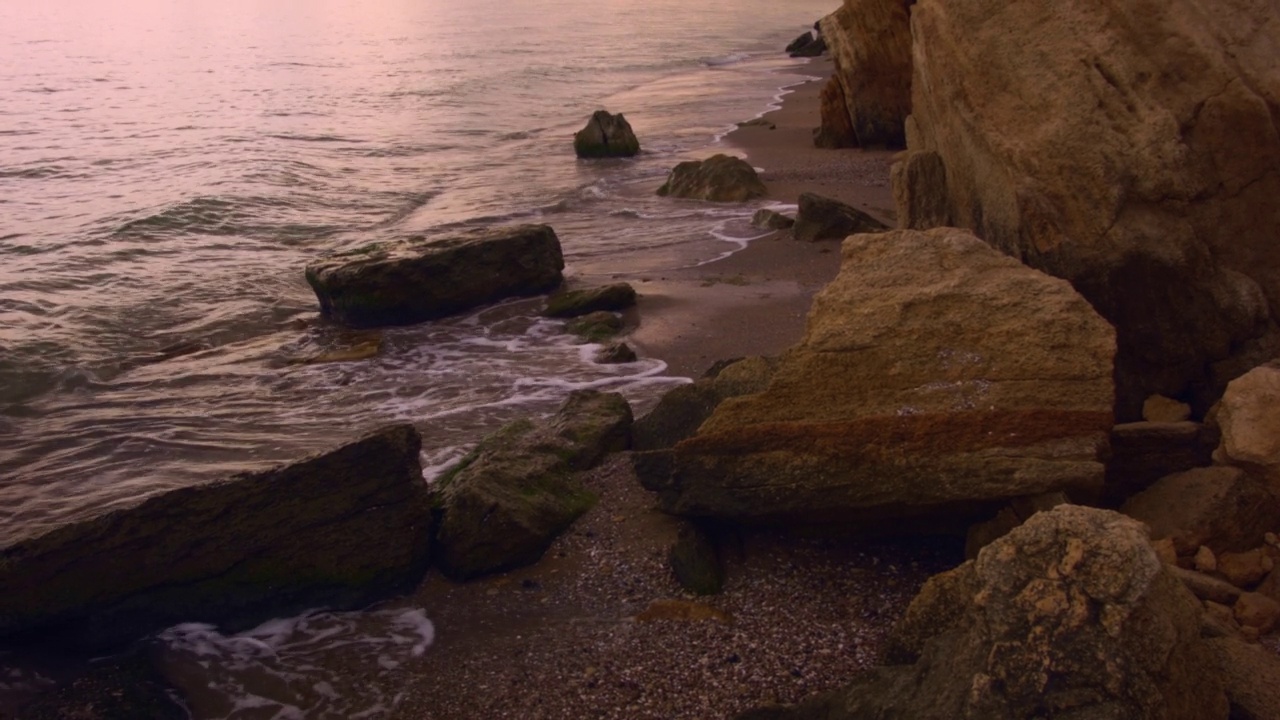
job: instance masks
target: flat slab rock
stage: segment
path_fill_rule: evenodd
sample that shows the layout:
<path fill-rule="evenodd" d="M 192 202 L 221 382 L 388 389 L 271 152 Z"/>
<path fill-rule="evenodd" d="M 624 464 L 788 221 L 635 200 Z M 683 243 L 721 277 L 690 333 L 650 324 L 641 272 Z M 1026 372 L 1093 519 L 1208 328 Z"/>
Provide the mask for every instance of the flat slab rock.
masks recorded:
<path fill-rule="evenodd" d="M 320 303 L 323 316 L 352 328 L 410 324 L 440 318 L 509 297 L 528 296 L 550 291 L 561 284 L 564 264 L 560 241 L 551 227 L 544 225 L 521 225 L 508 227 L 479 229 L 440 237 L 420 236 L 378 243 L 327 257 L 307 265 L 306 277 Z"/>
<path fill-rule="evenodd" d="M 670 477 L 641 477 L 660 496 L 664 510 L 682 515 L 754 522 L 862 524 L 912 517 L 955 518 L 972 514 L 976 505 L 1054 491 L 1099 491 L 1104 475 L 1099 456 L 1111 429 L 1113 331 L 1067 283 L 1025 267 L 963 230 L 854 235 L 844 242 L 841 274 L 814 300 L 803 342 L 783 355 L 765 390 L 724 400 L 693 436 L 674 446 Z"/>
<path fill-rule="evenodd" d="M 34 635 L 91 647 L 110 647 L 180 622 L 208 622 L 234 628 L 318 606 L 356 608 L 410 586 L 421 578 L 429 558 L 431 505 L 419 462 L 420 438 L 411 425 L 392 426 L 330 452 L 270 471 L 238 475 L 224 481 L 178 489 L 152 496 L 135 507 L 118 510 L 0 548 L 0 637 Z"/>

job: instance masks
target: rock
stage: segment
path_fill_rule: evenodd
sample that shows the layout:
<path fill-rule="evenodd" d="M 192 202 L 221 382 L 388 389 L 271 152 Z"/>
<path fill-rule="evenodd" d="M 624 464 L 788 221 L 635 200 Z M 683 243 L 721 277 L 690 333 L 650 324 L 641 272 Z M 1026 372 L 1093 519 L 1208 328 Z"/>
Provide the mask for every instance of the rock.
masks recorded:
<path fill-rule="evenodd" d="M 509 297 L 533 295 L 553 289 L 562 282 L 563 259 L 558 237 L 548 225 L 526 225 L 469 231 L 441 237 L 416 236 L 402 240 L 377 243 L 352 251 L 335 254 L 306 265 L 306 278 L 320 301 L 322 315 L 336 322 L 355 327 L 409 324 L 439 318 Z"/>
<path fill-rule="evenodd" d="M 1213 602 L 1228 606 L 1232 605 L 1240 598 L 1241 590 L 1235 586 L 1204 573 L 1180 568 L 1170 565 L 1166 569 L 1174 577 L 1179 580 L 1199 599 Z"/>
<path fill-rule="evenodd" d="M 835 66 L 833 77 L 839 81 L 855 143 L 862 147 L 902 148 L 906 144 L 904 123 L 911 110 L 912 43 L 908 5 L 900 0 L 845 0 L 840 8 L 819 21 Z"/>
<path fill-rule="evenodd" d="M 1228 384 L 1217 413 L 1217 420 L 1221 430 L 1221 443 L 1213 456 L 1219 462 L 1254 469 L 1270 479 L 1273 489 L 1280 491 L 1280 362 L 1258 367 Z"/>
<path fill-rule="evenodd" d="M 816 57 L 820 56 L 827 51 L 827 43 L 823 37 L 819 36 L 812 41 L 790 52 L 789 56 L 794 58 L 799 57 Z"/>
<path fill-rule="evenodd" d="M 1069 499 L 1063 492 L 1053 492 L 1022 498 L 1016 498 L 999 510 L 995 517 L 988 521 L 971 526 L 967 534 L 965 556 L 969 559 L 975 558 L 982 548 L 1011 531 L 1037 512 L 1048 510 L 1058 505 L 1070 503 Z"/>
<path fill-rule="evenodd" d="M 1224 637 L 1239 638 L 1242 634 L 1242 629 L 1235 619 L 1232 607 L 1212 601 L 1205 601 L 1203 605 L 1205 610 L 1202 618 L 1201 635 L 1205 638 L 1219 638 Z"/>
<path fill-rule="evenodd" d="M 671 172 L 667 180 L 657 191 L 657 195 L 719 202 L 742 202 L 762 197 L 768 192 L 753 167 L 743 159 L 723 154 L 716 154 L 704 160 L 680 162 Z"/>
<path fill-rule="evenodd" d="M 635 352 L 630 346 L 623 342 L 614 342 L 603 347 L 595 354 L 595 362 L 603 364 L 623 364 L 636 362 L 638 358 Z"/>
<path fill-rule="evenodd" d="M 677 581 L 685 590 L 700 595 L 712 595 L 721 592 L 725 581 L 723 565 L 716 544 L 707 532 L 690 523 L 685 523 L 681 528 L 668 556 L 669 563 Z"/>
<path fill-rule="evenodd" d="M 1275 629 L 1280 621 L 1280 603 L 1264 595 L 1257 593 L 1246 592 L 1241 594 L 1233 607 L 1234 617 L 1241 626 L 1255 628 L 1262 634 L 1266 634 Z"/>
<path fill-rule="evenodd" d="M 796 239 L 809 242 L 834 239 L 841 240 L 852 234 L 876 232 L 887 228 L 884 224 L 859 210 L 838 201 L 809 193 L 802 193 L 799 198 L 799 206 L 793 230 Z"/>
<path fill-rule="evenodd" d="M 1241 588 L 1253 587 L 1262 581 L 1274 567 L 1274 563 L 1260 547 L 1249 551 L 1238 553 L 1224 552 L 1217 559 L 1217 571 L 1230 583 Z"/>
<path fill-rule="evenodd" d="M 1263 484 L 1236 468 L 1212 467 L 1192 470 L 1163 478 L 1147 490 L 1134 496 L 1120 508 L 1122 512 L 1147 524 L 1153 540 L 1172 538 L 1180 556 L 1196 552 L 1200 546 L 1208 546 L 1214 553 L 1244 551 L 1259 546 L 1280 515 L 1280 502 Z"/>
<path fill-rule="evenodd" d="M 796 38 L 786 46 L 784 52 L 789 53 L 793 52 L 815 41 L 815 37 L 812 31 L 807 31 Z"/>
<path fill-rule="evenodd" d="M 858 141 L 850 118 L 842 84 L 836 75 L 832 75 L 820 91 L 819 106 L 820 126 L 814 130 L 814 145 L 819 148 L 834 149 L 858 147 Z"/>
<path fill-rule="evenodd" d="M 783 215 L 774 210 L 766 209 L 759 209 L 753 216 L 751 222 L 752 226 L 762 229 L 773 230 L 781 230 L 790 229 L 795 223 L 794 219 Z"/>
<path fill-rule="evenodd" d="M 584 128 L 574 135 L 574 147 L 576 155 L 580 158 L 632 157 L 639 153 L 640 145 L 629 123 L 621 113 L 615 115 L 603 110 L 596 110 Z"/>
<path fill-rule="evenodd" d="M 1274 567 L 1255 590 L 1258 592 L 1280 603 L 1280 569 Z"/>
<path fill-rule="evenodd" d="M 1216 557 L 1212 550 L 1205 546 L 1200 546 L 1193 557 L 1194 568 L 1201 573 L 1214 573 L 1217 569 L 1217 562 Z"/>
<path fill-rule="evenodd" d="M 1198 415 L 1206 410 L 1231 378 L 1280 353 L 1280 335 L 1273 316 L 1280 298 L 1280 173 L 1280 131 L 1276 118 L 1280 80 L 1274 64 L 1275 0 L 1173 0 L 1163 3 L 1087 0 L 1066 6 L 1048 2 L 918 0 L 910 9 L 913 49 L 912 114 L 907 133 L 910 152 L 937 152 L 945 168 L 946 188 L 918 189 L 897 197 L 944 194 L 950 224 L 972 230 L 987 242 L 1041 270 L 1070 281 L 1117 330 L 1117 420 L 1138 420 L 1144 399 L 1153 394 L 1190 399 Z"/>
<path fill-rule="evenodd" d="M 962 231 L 943 229 L 922 233 L 906 231 L 854 236 L 844 242 L 841 274 L 814 299 L 803 342 L 783 355 L 765 390 L 723 400 L 693 436 L 675 445 L 672 477 L 652 480 L 668 513 L 745 522 L 838 523 L 847 526 L 901 525 L 909 518 L 927 519 L 931 524 L 973 522 L 1012 498 L 1056 491 L 1096 492 L 1102 485 L 1102 463 L 1097 459 L 1110 427 L 1112 330 L 1066 283 L 1029 269 Z"/>
<path fill-rule="evenodd" d="M 776 366 L 776 361 L 768 358 L 754 357 L 737 360 L 688 385 L 680 385 L 667 392 L 650 412 L 635 422 L 634 431 L 634 446 L 636 450 L 645 451 L 672 448 L 680 441 L 692 435 L 721 401 L 729 397 L 761 391 L 767 386 Z"/>
<path fill-rule="evenodd" d="M 939 154 L 930 150 L 906 153 L 904 158 L 891 166 L 891 183 L 898 220 L 898 227 L 902 229 L 926 229 L 951 225 L 946 188 L 946 169 Z"/>
<path fill-rule="evenodd" d="M 117 510 L 0 549 L 0 636 L 38 632 L 77 644 L 99 647 L 121 644 L 179 622 L 208 622 L 233 630 L 314 607 L 356 608 L 414 585 L 424 573 L 429 555 L 430 503 L 419 463 L 420 438 L 410 425 L 389 427 L 335 450 L 275 469 L 238 475 L 224 481 L 180 488 L 151 496 L 134 507 Z"/>
<path fill-rule="evenodd" d="M 436 561 L 446 576 L 456 580 L 467 580 L 486 574 L 513 569 L 536 562 L 553 540 L 594 504 L 596 498 L 578 482 L 573 473 L 593 467 L 608 452 L 624 450 L 629 444 L 632 418 L 629 406 L 619 394 L 575 390 L 553 418 L 546 422 L 516 421 L 484 439 L 477 448 L 434 483 L 435 502 L 442 514 L 437 536 Z"/>
<path fill-rule="evenodd" d="M 618 314 L 606 311 L 596 311 L 577 318 L 568 323 L 566 330 L 571 334 L 576 335 L 588 342 L 602 342 L 622 331 L 624 324 L 623 320 Z"/>
<path fill-rule="evenodd" d="M 732 616 L 726 612 L 705 603 L 674 599 L 660 599 L 652 602 L 646 609 L 635 616 L 635 622 L 676 621 L 688 622 L 693 621 L 714 621 L 726 624 L 732 623 Z"/>
<path fill-rule="evenodd" d="M 628 283 L 623 282 L 606 286 L 566 291 L 549 296 L 542 313 L 545 317 L 560 318 L 573 318 L 599 311 L 621 311 L 636 304 L 637 295 L 633 287 Z"/>
<path fill-rule="evenodd" d="M 1231 709 L 1231 720 L 1274 720 L 1280 717 L 1280 660 L 1274 653 L 1232 638 L 1213 639 L 1205 643 L 1211 654 L 1222 678 Z"/>
<path fill-rule="evenodd" d="M 1189 405 L 1160 395 L 1154 395 L 1147 398 L 1143 405 L 1142 416 L 1145 421 L 1155 423 L 1179 423 L 1189 420 L 1191 416 L 1191 409 Z"/>
<path fill-rule="evenodd" d="M 1134 495 L 1148 488 L 1161 478 L 1211 464 L 1213 448 L 1218 444 L 1218 432 L 1208 426 L 1190 422 L 1168 423 L 1141 422 L 1121 424 L 1114 427 L 1110 436 L 1111 455 L 1107 462 L 1106 487 L 1104 496 L 1109 505 L 1118 506 Z"/>
<path fill-rule="evenodd" d="M 1151 542 L 1153 549 L 1162 562 L 1169 565 L 1177 565 L 1178 557 L 1175 544 L 1171 538 L 1165 538 Z"/>
<path fill-rule="evenodd" d="M 893 627 L 888 637 L 882 659 L 886 665 L 909 665 L 918 661 L 928 641 L 961 625 L 974 598 L 981 589 L 970 562 L 954 569 L 931 576 L 911 602 L 903 616 Z"/>
<path fill-rule="evenodd" d="M 916 664 L 872 669 L 842 690 L 789 709 L 742 717 L 841 720 L 988 718 L 1009 720 L 1026 718 L 1227 720 L 1229 707 L 1211 655 L 1200 639 L 1200 605 L 1163 568 L 1148 545 L 1142 525 L 1109 511 L 1069 506 L 1038 514 L 960 568 L 978 589 L 964 598 L 959 621 L 943 623 L 938 634 L 926 640 Z"/>

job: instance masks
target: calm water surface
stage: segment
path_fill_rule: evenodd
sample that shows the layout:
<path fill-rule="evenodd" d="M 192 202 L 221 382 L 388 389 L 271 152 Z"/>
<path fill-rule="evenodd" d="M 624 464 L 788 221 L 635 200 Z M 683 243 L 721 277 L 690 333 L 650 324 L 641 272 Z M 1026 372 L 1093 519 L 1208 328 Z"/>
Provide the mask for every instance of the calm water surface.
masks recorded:
<path fill-rule="evenodd" d="M 803 80 L 804 64 L 782 57 L 779 48 L 835 5 L 834 0 L 541 0 L 521 2 L 489 0 L 7 0 L 0 4 L 0 350 L 0 544 L 161 490 L 297 457 L 391 421 L 413 421 L 423 432 L 429 474 L 508 418 L 551 411 L 572 388 L 620 390 L 641 408 L 676 381 L 655 358 L 624 366 L 600 366 L 554 322 L 536 318 L 537 301 L 512 302 L 446 321 L 384 331 L 380 356 L 358 363 L 299 365 L 293 361 L 369 339 L 320 322 L 301 267 L 320 254 L 406 233 L 482 224 L 546 221 L 561 237 L 571 278 L 600 283 L 611 273 L 657 270 L 714 258 L 753 234 L 745 222 L 757 206 L 715 207 L 656 198 L 652 194 L 674 162 L 711 153 L 727 128 L 764 111 L 786 85 Z M 573 158 L 571 136 L 599 106 L 627 113 L 645 151 L 635 160 L 584 162 Z"/>

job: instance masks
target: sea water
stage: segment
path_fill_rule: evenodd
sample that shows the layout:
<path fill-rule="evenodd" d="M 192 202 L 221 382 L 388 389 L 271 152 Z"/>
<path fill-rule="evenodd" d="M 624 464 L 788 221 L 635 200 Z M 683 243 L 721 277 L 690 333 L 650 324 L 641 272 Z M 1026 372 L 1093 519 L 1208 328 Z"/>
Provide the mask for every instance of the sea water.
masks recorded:
<path fill-rule="evenodd" d="M 0 357 L 0 545 L 168 489 L 263 467 L 335 446 L 388 422 L 413 422 L 422 432 L 428 478 L 506 420 L 551 412 L 575 388 L 621 391 L 641 411 L 676 382 L 659 358 L 602 366 L 555 321 L 538 318 L 538 300 L 514 300 L 433 323 L 359 334 L 324 323 L 301 271 L 308 261 L 329 252 L 412 233 L 525 222 L 548 223 L 562 239 L 569 279 L 585 283 L 710 261 L 743 246 L 754 234 L 747 221 L 758 205 L 718 206 L 657 198 L 653 193 L 674 163 L 719 151 L 726 130 L 763 112 L 807 71 L 779 49 L 837 4 L 832 0 L 377 0 L 8 0 L 0 5 Z M 644 149 L 635 159 L 582 161 L 572 155 L 572 135 L 597 107 L 625 113 Z M 298 361 L 372 341 L 382 346 L 376 358 L 314 365 Z"/>

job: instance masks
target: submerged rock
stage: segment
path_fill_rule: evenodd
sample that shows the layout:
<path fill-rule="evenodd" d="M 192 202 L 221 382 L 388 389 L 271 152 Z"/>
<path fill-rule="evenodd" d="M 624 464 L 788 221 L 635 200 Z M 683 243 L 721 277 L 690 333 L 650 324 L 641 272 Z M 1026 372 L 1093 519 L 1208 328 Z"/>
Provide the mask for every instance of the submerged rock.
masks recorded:
<path fill-rule="evenodd" d="M 886 225 L 858 209 L 836 200 L 809 193 L 802 193 L 799 198 L 799 205 L 793 230 L 795 239 L 810 242 L 824 240 L 842 240 L 851 234 L 876 232 L 888 229 Z"/>
<path fill-rule="evenodd" d="M 631 411 L 622 395 L 576 390 L 549 422 L 519 420 L 484 439 L 478 447 L 437 481 L 433 490 L 441 517 L 436 544 L 436 561 L 444 574 L 459 581 L 530 564 L 539 559 L 553 540 L 594 504 L 596 498 L 573 475 L 595 465 L 609 452 L 624 450 L 630 445 Z"/>
<path fill-rule="evenodd" d="M 338 449 L 276 469 L 156 494 L 134 507 L 118 510 L 0 549 L 0 635 L 43 633 L 78 644 L 107 647 L 180 622 L 207 622 L 237 628 L 318 606 L 355 608 L 412 586 L 424 573 L 429 555 L 430 501 L 419 463 L 420 439 L 411 425 L 387 428 Z"/>
<path fill-rule="evenodd" d="M 796 38 L 785 47 L 784 52 L 790 53 L 799 49 L 811 43 L 816 39 L 812 31 L 807 31 Z"/>
<path fill-rule="evenodd" d="M 768 192 L 753 167 L 743 159 L 723 154 L 716 154 L 705 160 L 681 162 L 673 169 L 664 185 L 657 190 L 657 195 L 721 202 L 741 202 L 762 197 Z"/>
<path fill-rule="evenodd" d="M 599 311 L 620 311 L 635 305 L 637 298 L 634 288 L 628 283 L 623 282 L 606 286 L 565 291 L 549 296 L 542 314 L 547 317 L 560 318 L 573 318 Z"/>
<path fill-rule="evenodd" d="M 952 573 L 947 582 L 922 593 L 906 614 L 918 624 L 901 646 L 912 664 L 875 668 L 844 689 L 791 708 L 766 708 L 739 716 L 741 720 L 799 720 L 803 718 L 850 720 L 987 718 L 1005 720 L 1036 718 L 1204 720 L 1227 720 L 1229 709 L 1214 655 L 1200 637 L 1200 607 L 1194 597 L 1165 571 L 1148 543 L 1141 525 L 1114 512 L 1062 505 L 1035 516 Z M 933 609 L 915 608 L 922 601 Z M 921 620 L 936 619 L 933 628 Z"/>
<path fill-rule="evenodd" d="M 596 110 L 584 128 L 574 135 L 574 147 L 576 155 L 581 158 L 631 157 L 639 153 L 640 145 L 629 123 L 621 113 L 615 115 L 603 110 Z"/>
<path fill-rule="evenodd" d="M 322 314 L 335 322 L 355 327 L 411 324 L 447 316 L 508 297 L 533 295 L 551 290 L 562 282 L 563 256 L 555 230 L 545 225 L 525 225 L 477 230 L 439 237 L 416 237 L 374 244 L 355 250 L 336 254 L 308 264 L 305 277 L 319 299 Z"/>
<path fill-rule="evenodd" d="M 841 274 L 814 299 L 803 342 L 783 355 L 765 390 L 723 400 L 691 437 L 674 445 L 671 477 L 644 476 L 649 488 L 659 491 L 663 508 L 677 514 L 748 522 L 835 523 L 850 529 L 925 518 L 936 527 L 975 520 L 1009 499 L 1055 491 L 1095 493 L 1101 489 L 1104 468 L 1099 458 L 1111 427 L 1113 331 L 1067 283 L 1027 268 L 964 231 L 941 229 L 927 233 L 905 231 L 853 236 L 844 242 Z"/>
<path fill-rule="evenodd" d="M 587 342 L 601 342 L 610 338 L 620 332 L 624 326 L 623 318 L 616 313 L 600 310 L 578 317 L 567 324 L 568 332 L 578 336 Z"/>

